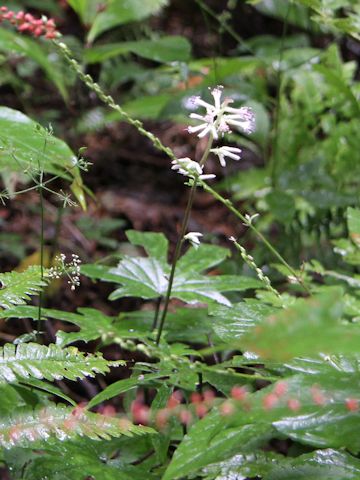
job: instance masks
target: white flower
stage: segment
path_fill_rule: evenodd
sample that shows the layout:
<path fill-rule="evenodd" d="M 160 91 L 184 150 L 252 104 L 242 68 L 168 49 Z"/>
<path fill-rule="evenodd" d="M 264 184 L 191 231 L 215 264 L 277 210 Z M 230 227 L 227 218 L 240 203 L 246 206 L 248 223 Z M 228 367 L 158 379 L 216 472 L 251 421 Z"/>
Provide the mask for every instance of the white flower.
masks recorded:
<path fill-rule="evenodd" d="M 184 158 L 177 159 L 172 161 L 172 165 L 174 165 L 170 168 L 176 171 L 176 170 L 181 174 L 187 176 L 191 175 L 192 176 L 198 176 L 202 174 L 202 167 L 196 162 L 187 157 L 186 157 Z"/>
<path fill-rule="evenodd" d="M 221 146 L 223 147 L 211 149 L 210 151 L 216 155 L 217 155 L 220 163 L 222 167 L 226 166 L 225 156 L 235 160 L 239 160 L 240 158 L 241 149 L 235 147 Z"/>
<path fill-rule="evenodd" d="M 178 159 L 172 161 L 172 166 L 171 168 L 179 173 L 192 179 L 198 178 L 202 180 L 206 180 L 215 178 L 215 175 L 211 174 L 203 174 L 203 167 L 199 163 L 194 161 L 187 157 Z"/>
<path fill-rule="evenodd" d="M 184 236 L 184 239 L 189 241 L 194 248 L 198 248 L 200 244 L 199 236 L 200 237 L 204 236 L 201 233 L 197 232 L 190 232 Z"/>
<path fill-rule="evenodd" d="M 213 105 L 205 101 L 199 96 L 191 98 L 193 105 L 197 107 L 202 107 L 206 109 L 205 115 L 200 115 L 196 113 L 191 113 L 189 117 L 202 122 L 196 126 L 188 126 L 188 133 L 197 133 L 200 139 L 210 133 L 211 133 L 214 139 L 218 139 L 219 133 L 223 135 L 224 133 L 231 132 L 230 126 L 238 127 L 246 133 L 250 133 L 254 131 L 255 123 L 254 115 L 252 111 L 249 107 L 233 108 L 228 105 L 234 101 L 228 98 L 221 102 L 222 86 L 218 86 L 210 91 L 214 101 Z"/>
<path fill-rule="evenodd" d="M 71 289 L 71 290 L 75 290 L 76 287 L 80 285 L 80 267 L 81 261 L 78 255 L 72 253 L 72 258 L 70 262 L 67 262 L 65 254 L 61 253 L 61 254 L 55 257 L 55 266 L 51 267 L 48 271 L 48 278 L 59 279 L 64 275 L 68 278 L 68 283 Z"/>

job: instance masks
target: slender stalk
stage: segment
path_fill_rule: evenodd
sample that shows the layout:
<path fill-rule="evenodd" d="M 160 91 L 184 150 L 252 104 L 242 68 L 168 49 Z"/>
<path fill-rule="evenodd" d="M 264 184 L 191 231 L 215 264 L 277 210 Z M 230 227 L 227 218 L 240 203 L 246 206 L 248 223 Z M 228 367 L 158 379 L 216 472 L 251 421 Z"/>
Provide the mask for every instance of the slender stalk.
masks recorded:
<path fill-rule="evenodd" d="M 159 328 L 156 339 L 156 344 L 158 345 L 160 341 L 166 317 L 170 300 L 173 283 L 175 275 L 176 265 L 179 258 L 185 235 L 188 225 L 196 190 L 198 183 L 198 178 L 195 178 L 191 188 L 180 232 L 176 246 L 171 268 L 164 306 L 161 317 Z M 207 146 L 199 163 L 203 167 L 209 155 L 213 142 L 213 136 L 210 134 L 208 141 Z"/>
<path fill-rule="evenodd" d="M 153 323 L 152 327 L 152 331 L 156 329 L 157 327 L 158 320 L 159 316 L 160 308 L 163 297 L 161 296 L 157 299 L 156 306 Z"/>
<path fill-rule="evenodd" d="M 50 262 L 50 267 L 56 255 L 56 251 L 58 247 L 59 242 L 59 238 L 62 224 L 62 219 L 64 211 L 64 206 L 62 205 L 58 207 L 57 212 L 57 216 L 56 220 L 54 237 L 53 237 L 51 249 L 49 257 L 50 259 L 49 264 Z"/>
<path fill-rule="evenodd" d="M 39 185 L 40 211 L 40 269 L 41 281 L 43 281 L 44 275 L 44 227 L 45 223 L 44 216 L 44 207 L 43 188 L 42 184 L 43 178 L 43 169 L 40 170 Z M 37 335 L 40 336 L 41 324 L 41 316 L 43 300 L 43 293 L 41 289 L 39 296 L 38 314 L 37 327 Z"/>
<path fill-rule="evenodd" d="M 213 197 L 224 205 L 238 218 L 249 228 L 255 233 L 255 234 L 264 244 L 270 251 L 288 270 L 291 274 L 298 282 L 304 289 L 308 294 L 312 294 L 309 289 L 295 271 L 282 256 L 272 245 L 256 227 L 243 215 L 236 208 L 229 199 L 224 198 L 224 197 L 213 189 L 207 184 L 203 180 L 199 180 L 199 184 L 202 186 L 204 190 L 210 193 Z"/>
<path fill-rule="evenodd" d="M 186 232 L 194 199 L 197 185 L 197 181 L 195 180 L 191 188 L 190 193 L 185 211 L 185 213 L 180 232 L 176 246 L 171 268 L 165 300 L 164 306 L 160 320 L 159 328 L 156 339 L 156 344 L 158 345 L 160 341 L 169 305 L 172 288 L 174 279 L 177 261 L 178 261 L 184 240 L 183 238 Z"/>

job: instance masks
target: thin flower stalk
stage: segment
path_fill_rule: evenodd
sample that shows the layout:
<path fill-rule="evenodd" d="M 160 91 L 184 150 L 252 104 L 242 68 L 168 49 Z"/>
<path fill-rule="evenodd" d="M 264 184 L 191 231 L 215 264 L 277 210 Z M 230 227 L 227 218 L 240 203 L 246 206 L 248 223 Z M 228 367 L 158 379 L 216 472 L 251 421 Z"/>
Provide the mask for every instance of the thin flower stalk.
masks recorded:
<path fill-rule="evenodd" d="M 279 298 L 281 299 L 281 295 L 271 284 L 269 277 L 264 274 L 261 268 L 258 267 L 255 262 L 253 257 L 247 253 L 246 249 L 242 245 L 238 243 L 234 237 L 230 237 L 229 240 L 234 243 L 235 247 L 236 247 L 245 263 L 253 270 L 254 270 L 256 274 L 259 279 L 263 284 L 267 290 L 268 290 Z"/>

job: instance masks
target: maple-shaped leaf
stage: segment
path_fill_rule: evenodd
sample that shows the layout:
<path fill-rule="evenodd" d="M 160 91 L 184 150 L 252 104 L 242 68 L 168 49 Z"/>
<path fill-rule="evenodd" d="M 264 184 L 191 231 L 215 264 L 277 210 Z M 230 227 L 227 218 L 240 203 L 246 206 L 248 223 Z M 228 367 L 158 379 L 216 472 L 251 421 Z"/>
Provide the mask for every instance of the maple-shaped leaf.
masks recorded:
<path fill-rule="evenodd" d="M 113 300 L 123 297 L 140 297 L 144 299 L 152 299 L 166 296 L 171 267 L 167 261 L 167 248 L 168 244 L 166 239 L 161 233 L 147 233 L 128 231 L 127 235 L 132 244 L 143 247 L 148 256 L 135 256 L 124 255 L 118 265 L 114 268 L 98 265 L 84 265 L 81 272 L 90 277 L 113 282 L 120 285 L 109 297 Z M 204 303 L 213 302 L 230 306 L 230 301 L 224 296 L 222 292 L 235 291 L 241 291 L 261 286 L 260 282 L 254 278 L 229 275 L 207 275 L 203 273 L 221 263 L 229 254 L 229 250 L 215 245 L 202 244 L 197 248 L 190 247 L 177 263 L 171 296 L 187 303 Z"/>

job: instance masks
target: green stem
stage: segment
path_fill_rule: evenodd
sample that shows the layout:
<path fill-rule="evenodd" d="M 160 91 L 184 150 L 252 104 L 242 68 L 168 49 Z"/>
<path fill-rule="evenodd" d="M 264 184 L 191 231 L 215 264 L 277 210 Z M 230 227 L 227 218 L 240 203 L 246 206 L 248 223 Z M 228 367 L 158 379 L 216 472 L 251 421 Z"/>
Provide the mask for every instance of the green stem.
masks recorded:
<path fill-rule="evenodd" d="M 41 169 L 40 174 L 39 190 L 40 206 L 40 223 L 41 221 L 40 230 L 40 267 L 41 281 L 43 281 L 44 275 L 44 216 L 44 207 L 43 188 L 42 184 L 43 178 L 43 172 Z M 39 296 L 38 314 L 37 327 L 37 335 L 40 336 L 41 326 L 41 318 L 43 299 L 43 293 L 41 289 Z"/>
<path fill-rule="evenodd" d="M 288 270 L 294 278 L 295 278 L 308 294 L 312 294 L 309 289 L 295 271 L 287 262 L 282 256 L 271 244 L 257 228 L 243 215 L 236 208 L 229 199 L 226 199 L 220 194 L 213 189 L 207 184 L 204 181 L 200 180 L 199 183 L 205 191 L 209 192 L 213 197 L 224 205 L 238 218 L 249 228 L 255 233 L 255 234 L 264 244 L 270 251 Z"/>
<path fill-rule="evenodd" d="M 170 300 L 173 283 L 175 275 L 176 265 L 180 255 L 182 245 L 184 241 L 184 236 L 186 232 L 188 225 L 196 190 L 198 183 L 198 178 L 195 178 L 193 182 L 185 211 L 184 217 L 176 246 L 171 268 L 164 306 L 161 317 L 159 328 L 156 339 L 156 344 L 158 345 L 160 341 L 166 317 Z M 213 136 L 210 134 L 208 141 L 207 146 L 199 163 L 200 166 L 204 166 L 209 155 L 213 142 Z"/>
<path fill-rule="evenodd" d="M 51 267 L 52 264 L 58 247 L 60 234 L 62 223 L 62 219 L 64 211 L 64 207 L 62 205 L 58 207 L 57 212 L 57 216 L 56 220 L 55 231 L 53 239 L 50 253 L 49 258 L 49 263 Z"/>
<path fill-rule="evenodd" d="M 154 318 L 152 327 L 152 331 L 154 331 L 157 327 L 158 320 L 160 309 L 161 304 L 163 297 L 161 296 L 157 299 L 156 304 L 156 306 Z"/>
<path fill-rule="evenodd" d="M 159 328 L 156 339 L 156 344 L 159 345 L 168 309 L 174 279 L 177 261 L 178 261 L 180 254 L 182 245 L 184 241 L 183 238 L 186 232 L 194 199 L 197 185 L 197 181 L 195 179 L 191 189 L 186 208 L 185 213 L 180 232 L 176 246 L 172 264 L 169 278 L 167 291 L 165 297 L 165 301 L 164 306 L 160 320 Z"/>

